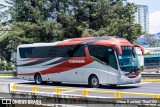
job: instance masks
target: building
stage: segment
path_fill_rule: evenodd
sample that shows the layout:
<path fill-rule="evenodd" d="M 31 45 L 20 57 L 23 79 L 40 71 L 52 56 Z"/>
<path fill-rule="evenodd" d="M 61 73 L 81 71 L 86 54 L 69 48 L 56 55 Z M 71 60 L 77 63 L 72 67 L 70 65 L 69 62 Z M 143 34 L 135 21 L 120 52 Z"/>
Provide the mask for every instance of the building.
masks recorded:
<path fill-rule="evenodd" d="M 139 63 L 141 67 L 142 66 L 145 65 L 143 66 L 147 69 L 159 69 L 160 67 L 160 47 L 151 47 L 149 48 L 144 48 L 145 55 L 143 56 L 142 57 L 140 49 L 136 49 L 136 53 L 138 54 Z"/>
<path fill-rule="evenodd" d="M 137 9 L 136 7 L 137 11 L 135 15 L 135 23 L 137 23 L 141 25 L 142 27 L 142 31 L 144 31 L 147 35 L 149 32 L 149 19 L 148 6 L 144 5 L 137 5 Z"/>
<path fill-rule="evenodd" d="M 160 32 L 156 34 L 154 34 L 153 38 L 155 38 L 155 39 L 160 41 Z"/>

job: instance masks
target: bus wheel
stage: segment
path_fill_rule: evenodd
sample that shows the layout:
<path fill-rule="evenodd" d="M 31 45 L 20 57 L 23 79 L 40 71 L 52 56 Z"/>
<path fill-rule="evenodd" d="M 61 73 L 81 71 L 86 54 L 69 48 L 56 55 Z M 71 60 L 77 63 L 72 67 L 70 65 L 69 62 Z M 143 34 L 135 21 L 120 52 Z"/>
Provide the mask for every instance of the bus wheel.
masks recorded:
<path fill-rule="evenodd" d="M 100 86 L 98 78 L 96 75 L 91 75 L 89 78 L 89 86 L 93 88 L 98 88 Z"/>
<path fill-rule="evenodd" d="M 43 83 L 42 78 L 40 74 L 36 74 L 35 77 L 35 83 L 39 85 Z"/>

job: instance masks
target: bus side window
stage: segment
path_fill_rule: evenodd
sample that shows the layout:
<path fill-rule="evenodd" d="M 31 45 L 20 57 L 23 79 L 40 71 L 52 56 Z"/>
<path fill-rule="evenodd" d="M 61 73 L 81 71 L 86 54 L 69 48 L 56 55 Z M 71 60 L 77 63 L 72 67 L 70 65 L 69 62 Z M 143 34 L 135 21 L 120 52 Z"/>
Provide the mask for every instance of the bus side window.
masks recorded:
<path fill-rule="evenodd" d="M 72 53 L 72 57 L 85 57 L 86 56 L 85 52 L 84 45 L 77 45 L 73 48 Z"/>
<path fill-rule="evenodd" d="M 66 52 L 66 48 L 63 47 L 65 46 L 54 46 L 50 47 L 47 57 L 48 56 L 49 57 L 67 57 Z"/>
<path fill-rule="evenodd" d="M 30 47 L 28 48 L 19 48 L 20 57 L 23 58 L 32 58 L 32 49 L 34 48 Z"/>
<path fill-rule="evenodd" d="M 25 56 L 23 57 L 28 58 L 32 58 L 32 53 L 25 53 Z"/>
<path fill-rule="evenodd" d="M 107 46 L 95 45 L 90 45 L 88 46 L 89 52 L 91 56 L 94 60 L 103 64 L 108 65 L 116 69 L 118 69 L 117 64 L 116 58 L 114 52 L 115 51 L 111 48 Z"/>
<path fill-rule="evenodd" d="M 82 45 L 70 45 L 68 46 L 55 46 L 51 47 L 48 53 L 48 56 L 51 57 L 85 57 L 86 56 L 85 53 L 84 46 Z"/>
<path fill-rule="evenodd" d="M 109 64 L 108 65 L 116 69 L 118 69 L 116 58 L 114 52 L 112 48 L 108 48 L 108 54 L 107 52 L 108 56 L 107 54 L 108 58 L 108 62 Z"/>
<path fill-rule="evenodd" d="M 92 59 L 94 59 L 94 60 L 103 64 L 108 65 L 108 57 L 106 55 L 108 48 L 107 46 L 95 45 L 89 45 L 88 47 L 90 55 L 91 55 Z"/>

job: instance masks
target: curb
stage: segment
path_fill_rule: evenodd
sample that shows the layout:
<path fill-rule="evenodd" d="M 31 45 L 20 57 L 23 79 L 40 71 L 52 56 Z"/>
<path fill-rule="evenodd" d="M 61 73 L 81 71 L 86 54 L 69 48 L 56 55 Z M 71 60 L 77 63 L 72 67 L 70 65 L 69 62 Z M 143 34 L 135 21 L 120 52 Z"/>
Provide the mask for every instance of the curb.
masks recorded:
<path fill-rule="evenodd" d="M 16 80 L 17 76 L 0 76 L 0 78 L 15 78 Z"/>
<path fill-rule="evenodd" d="M 141 82 L 160 82 L 160 79 L 142 79 Z"/>

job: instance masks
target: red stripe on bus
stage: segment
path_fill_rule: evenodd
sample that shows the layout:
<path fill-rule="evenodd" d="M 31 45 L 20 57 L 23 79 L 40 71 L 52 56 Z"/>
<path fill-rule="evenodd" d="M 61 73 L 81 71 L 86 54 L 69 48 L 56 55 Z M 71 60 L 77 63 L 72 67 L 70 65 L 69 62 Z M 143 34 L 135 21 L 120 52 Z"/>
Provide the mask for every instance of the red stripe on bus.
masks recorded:
<path fill-rule="evenodd" d="M 74 69 L 84 66 L 94 61 L 92 60 L 86 60 L 86 58 L 72 58 L 68 60 L 63 63 L 60 64 L 52 68 L 50 68 L 39 72 L 42 74 L 42 75 L 54 73 L 62 72 Z M 82 62 L 78 62 L 78 60 L 81 61 L 82 61 Z M 83 59 L 85 62 L 83 63 Z"/>
<path fill-rule="evenodd" d="M 95 61 L 89 58 L 81 57 L 83 58 L 74 57 L 76 58 L 72 58 L 54 67 L 46 69 L 47 70 L 38 71 L 40 72 L 30 73 L 18 74 L 16 75 L 21 75 L 30 76 L 28 75 L 32 76 L 30 75 L 36 75 L 34 74 L 39 73 L 43 75 L 55 73 L 63 72 L 74 69 L 84 66 L 93 62 Z M 81 60 L 82 60 L 86 61 L 83 63 L 83 61 L 81 62 L 75 62 L 74 64 L 74 61 L 78 60 L 76 61 Z"/>

